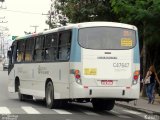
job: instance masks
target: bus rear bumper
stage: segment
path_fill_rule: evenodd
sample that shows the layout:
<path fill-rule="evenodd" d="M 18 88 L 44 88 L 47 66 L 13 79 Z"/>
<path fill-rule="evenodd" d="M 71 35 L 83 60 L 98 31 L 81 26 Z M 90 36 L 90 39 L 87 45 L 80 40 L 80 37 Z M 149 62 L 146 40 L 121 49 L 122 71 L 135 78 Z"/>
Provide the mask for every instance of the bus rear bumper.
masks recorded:
<path fill-rule="evenodd" d="M 81 87 L 78 88 L 79 89 L 78 91 L 76 87 L 76 90 L 74 90 L 73 95 L 72 97 L 75 98 L 99 98 L 114 99 L 116 100 L 125 99 L 123 100 L 128 99 L 139 99 L 140 94 L 139 87 L 138 85 L 135 85 L 129 88 L 123 87 L 95 87 L 81 88 L 83 87 L 79 88 Z"/>

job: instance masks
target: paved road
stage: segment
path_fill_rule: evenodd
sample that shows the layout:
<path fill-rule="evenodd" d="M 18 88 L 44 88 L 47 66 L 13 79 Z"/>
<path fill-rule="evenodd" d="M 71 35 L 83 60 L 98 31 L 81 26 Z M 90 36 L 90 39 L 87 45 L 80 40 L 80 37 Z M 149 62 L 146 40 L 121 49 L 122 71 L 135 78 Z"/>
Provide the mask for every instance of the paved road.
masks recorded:
<path fill-rule="evenodd" d="M 50 119 L 59 120 L 106 120 L 106 119 L 113 120 L 125 120 L 123 119 L 130 120 L 135 120 L 135 119 L 139 120 L 144 119 L 144 118 L 146 115 L 147 114 L 135 111 L 134 111 L 127 109 L 121 107 L 115 106 L 113 110 L 108 112 L 108 111 L 99 112 L 93 110 L 91 104 L 82 104 L 70 103 L 68 108 L 64 109 L 50 109 L 46 108 L 45 103 L 44 101 L 33 101 L 29 100 L 24 102 L 20 102 L 16 93 L 8 93 L 7 88 L 7 81 L 8 77 L 7 75 L 7 71 L 2 71 L 1 66 L 0 68 L 0 120 L 7 120 L 7 118 L 15 118 L 15 120 L 41 120 L 52 120 Z"/>

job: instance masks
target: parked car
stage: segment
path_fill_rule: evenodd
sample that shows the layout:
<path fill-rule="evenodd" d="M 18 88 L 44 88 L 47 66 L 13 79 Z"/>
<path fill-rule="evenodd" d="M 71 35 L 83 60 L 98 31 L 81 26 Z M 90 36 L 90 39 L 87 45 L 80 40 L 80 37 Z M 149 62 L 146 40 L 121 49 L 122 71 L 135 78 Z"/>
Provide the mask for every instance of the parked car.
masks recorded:
<path fill-rule="evenodd" d="M 8 69 L 8 65 L 9 61 L 8 59 L 5 59 L 3 63 L 3 71 Z"/>

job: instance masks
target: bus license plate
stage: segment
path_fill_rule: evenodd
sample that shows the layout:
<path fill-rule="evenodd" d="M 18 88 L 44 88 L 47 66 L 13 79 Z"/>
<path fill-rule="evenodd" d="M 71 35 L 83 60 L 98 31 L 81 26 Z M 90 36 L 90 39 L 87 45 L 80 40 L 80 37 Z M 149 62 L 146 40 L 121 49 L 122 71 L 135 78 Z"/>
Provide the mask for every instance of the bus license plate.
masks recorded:
<path fill-rule="evenodd" d="M 113 85 L 113 80 L 101 80 L 101 84 L 104 85 Z"/>

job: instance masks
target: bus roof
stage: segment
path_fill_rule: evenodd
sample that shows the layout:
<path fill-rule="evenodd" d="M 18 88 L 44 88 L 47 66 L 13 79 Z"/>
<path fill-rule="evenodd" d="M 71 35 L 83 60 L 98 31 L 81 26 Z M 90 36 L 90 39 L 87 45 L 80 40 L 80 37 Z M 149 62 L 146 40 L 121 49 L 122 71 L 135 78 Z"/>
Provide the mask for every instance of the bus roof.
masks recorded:
<path fill-rule="evenodd" d="M 67 30 L 75 28 L 79 28 L 94 27 L 102 26 L 117 27 L 130 29 L 137 30 L 137 28 L 135 26 L 127 24 L 115 22 L 84 22 L 82 23 L 78 23 L 65 26 L 52 29 L 44 31 L 39 33 L 35 33 L 27 35 L 20 37 L 18 37 L 14 40 L 18 40 L 32 37 L 40 35 L 50 34 L 48 33 L 56 32 L 60 31 Z"/>
<path fill-rule="evenodd" d="M 125 28 L 136 30 L 138 29 L 135 27 L 135 26 L 127 24 L 115 22 L 87 22 L 83 23 L 79 23 L 77 24 L 79 28 L 92 27 L 104 26 L 115 27 L 119 27 L 122 28 L 120 27 Z"/>

